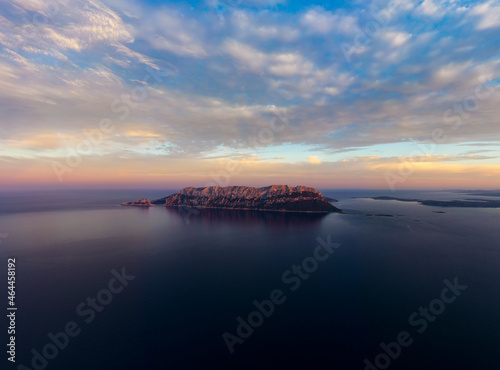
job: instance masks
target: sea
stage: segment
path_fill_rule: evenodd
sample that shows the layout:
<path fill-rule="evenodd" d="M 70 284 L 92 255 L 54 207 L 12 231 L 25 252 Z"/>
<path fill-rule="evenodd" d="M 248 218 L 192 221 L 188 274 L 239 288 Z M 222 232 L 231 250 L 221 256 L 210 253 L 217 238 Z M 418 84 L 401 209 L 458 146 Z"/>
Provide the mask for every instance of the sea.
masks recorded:
<path fill-rule="evenodd" d="M 500 208 L 445 208 L 426 206 L 413 202 L 369 199 L 378 196 L 440 200 L 470 199 L 474 196 L 451 191 L 322 190 L 324 195 L 338 200 L 334 205 L 345 212 L 322 215 L 294 213 L 122 206 L 121 202 L 164 197 L 179 190 L 104 190 L 22 191 L 0 193 L 0 281 L 3 311 L 0 329 L 3 347 L 1 369 L 109 370 L 176 369 L 309 369 L 499 370 L 500 366 Z M 15 276 L 14 299 L 9 294 L 8 276 Z M 8 353 L 14 336 L 14 357 Z"/>

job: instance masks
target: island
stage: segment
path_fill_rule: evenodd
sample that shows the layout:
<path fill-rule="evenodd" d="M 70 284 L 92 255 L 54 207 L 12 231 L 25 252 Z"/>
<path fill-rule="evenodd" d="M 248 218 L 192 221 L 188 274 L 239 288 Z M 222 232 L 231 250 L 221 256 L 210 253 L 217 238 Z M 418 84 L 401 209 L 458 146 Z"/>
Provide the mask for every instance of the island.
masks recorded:
<path fill-rule="evenodd" d="M 457 192 L 475 196 L 483 196 L 496 197 L 500 197 L 500 190 L 467 190 L 463 191 L 457 191 Z"/>
<path fill-rule="evenodd" d="M 145 207 L 149 207 L 153 205 L 148 199 L 144 198 L 138 201 L 132 202 L 123 202 L 122 205 L 125 206 L 132 206 Z"/>
<path fill-rule="evenodd" d="M 181 206 L 200 208 L 227 209 L 271 211 L 320 213 L 343 212 L 331 204 L 320 192 L 313 188 L 304 186 L 291 187 L 286 185 L 272 185 L 259 188 L 244 186 L 230 186 L 226 187 L 210 186 L 198 188 L 192 187 L 186 187 L 179 192 L 163 198 L 151 201 L 144 199 L 134 202 L 123 202 L 123 206 L 132 206 L 147 207 L 157 205 L 169 207 L 183 207 Z"/>

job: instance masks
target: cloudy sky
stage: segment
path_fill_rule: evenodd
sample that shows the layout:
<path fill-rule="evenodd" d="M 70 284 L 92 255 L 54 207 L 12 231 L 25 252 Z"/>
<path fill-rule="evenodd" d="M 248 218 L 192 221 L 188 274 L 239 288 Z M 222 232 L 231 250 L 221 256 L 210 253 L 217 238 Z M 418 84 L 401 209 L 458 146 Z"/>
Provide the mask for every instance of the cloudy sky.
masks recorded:
<path fill-rule="evenodd" d="M 0 5 L 0 182 L 4 189 L 35 187 L 162 187 L 289 184 L 331 188 L 500 188 L 500 1 L 425 0 L 383 1 L 217 0 L 182 1 L 139 0 L 1 0 Z"/>

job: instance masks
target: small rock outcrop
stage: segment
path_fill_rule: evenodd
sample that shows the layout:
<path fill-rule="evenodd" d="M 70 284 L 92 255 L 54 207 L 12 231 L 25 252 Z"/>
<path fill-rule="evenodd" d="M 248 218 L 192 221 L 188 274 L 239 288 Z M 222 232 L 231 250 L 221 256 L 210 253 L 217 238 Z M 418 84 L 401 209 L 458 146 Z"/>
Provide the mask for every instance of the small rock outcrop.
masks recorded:
<path fill-rule="evenodd" d="M 154 205 L 148 200 L 149 199 L 143 198 L 138 201 L 132 202 L 124 202 L 123 201 L 122 206 L 132 206 L 145 207 L 149 207 Z"/>
<path fill-rule="evenodd" d="M 315 189 L 310 187 L 300 186 L 292 187 L 284 185 L 274 185 L 258 188 L 243 186 L 230 186 L 226 187 L 212 186 L 201 188 L 188 187 L 183 189 L 178 193 L 153 201 L 152 204 L 170 207 L 184 206 L 202 208 L 215 208 L 238 209 L 284 211 L 324 213 L 335 212 L 341 212 L 341 210 L 335 207 L 323 197 L 321 193 Z"/>

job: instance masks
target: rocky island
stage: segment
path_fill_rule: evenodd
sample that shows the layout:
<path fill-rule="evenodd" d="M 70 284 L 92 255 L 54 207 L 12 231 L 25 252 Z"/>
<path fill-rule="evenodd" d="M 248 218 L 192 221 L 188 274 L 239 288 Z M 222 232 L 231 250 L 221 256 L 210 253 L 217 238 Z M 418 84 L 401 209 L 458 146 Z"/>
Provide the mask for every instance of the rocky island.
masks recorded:
<path fill-rule="evenodd" d="M 132 202 L 123 202 L 122 205 L 125 206 L 133 206 L 144 207 L 148 207 L 153 205 L 148 199 L 144 198 L 138 201 Z"/>
<path fill-rule="evenodd" d="M 286 185 L 274 185 L 258 188 L 243 186 L 230 186 L 226 187 L 212 186 L 199 188 L 189 187 L 182 189 L 180 192 L 161 199 L 150 201 L 146 199 L 142 199 L 136 202 L 126 202 L 121 204 L 127 206 L 145 206 L 160 205 L 168 207 L 176 207 L 183 206 L 201 208 L 209 208 L 275 211 L 302 212 L 320 213 L 341 212 L 341 210 L 332 205 L 320 192 L 313 188 L 302 186 L 291 187 Z"/>

